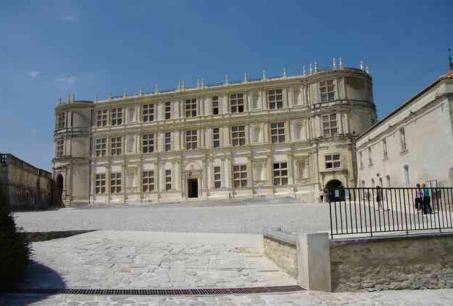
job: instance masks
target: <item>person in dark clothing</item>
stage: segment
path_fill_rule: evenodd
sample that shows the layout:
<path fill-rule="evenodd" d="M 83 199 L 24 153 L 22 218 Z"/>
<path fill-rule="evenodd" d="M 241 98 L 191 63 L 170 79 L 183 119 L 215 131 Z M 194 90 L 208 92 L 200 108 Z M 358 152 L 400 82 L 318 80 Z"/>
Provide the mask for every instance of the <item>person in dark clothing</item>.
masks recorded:
<path fill-rule="evenodd" d="M 424 194 L 423 201 L 423 213 L 426 214 L 430 214 L 432 213 L 432 209 L 430 203 L 430 195 L 429 188 L 425 186 L 425 184 L 422 185 L 423 191 L 423 196 Z"/>
<path fill-rule="evenodd" d="M 421 210 L 423 205 L 423 199 L 424 195 L 423 191 L 420 187 L 420 184 L 416 184 L 416 192 L 415 203 L 415 207 L 417 210 Z"/>

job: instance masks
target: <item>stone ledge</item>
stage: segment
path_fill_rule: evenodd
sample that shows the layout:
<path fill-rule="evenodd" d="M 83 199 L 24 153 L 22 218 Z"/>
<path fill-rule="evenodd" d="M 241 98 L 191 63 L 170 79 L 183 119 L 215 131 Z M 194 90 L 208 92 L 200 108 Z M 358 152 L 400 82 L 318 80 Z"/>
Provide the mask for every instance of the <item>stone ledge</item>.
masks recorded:
<path fill-rule="evenodd" d="M 345 245 L 354 244 L 363 244 L 373 242 L 387 242 L 394 241 L 413 240 L 431 238 L 436 238 L 451 237 L 453 236 L 453 232 L 432 232 L 428 233 L 423 233 L 411 234 L 407 235 L 405 234 L 382 236 L 369 237 L 365 237 L 343 238 L 330 240 L 330 245 L 333 246 Z"/>
<path fill-rule="evenodd" d="M 280 243 L 284 243 L 290 246 L 295 247 L 296 247 L 296 242 L 297 238 L 296 235 L 288 232 L 284 232 L 279 228 L 272 228 L 272 229 L 264 231 L 263 236 L 265 238 L 270 239 L 276 241 Z"/>
<path fill-rule="evenodd" d="M 26 236 L 27 240 L 31 242 L 35 242 L 44 241 L 62 238 L 65 238 L 76 235 L 81 234 L 92 232 L 98 230 L 74 230 L 72 231 L 59 231 L 37 232 L 24 232 L 20 233 L 25 236 Z"/>

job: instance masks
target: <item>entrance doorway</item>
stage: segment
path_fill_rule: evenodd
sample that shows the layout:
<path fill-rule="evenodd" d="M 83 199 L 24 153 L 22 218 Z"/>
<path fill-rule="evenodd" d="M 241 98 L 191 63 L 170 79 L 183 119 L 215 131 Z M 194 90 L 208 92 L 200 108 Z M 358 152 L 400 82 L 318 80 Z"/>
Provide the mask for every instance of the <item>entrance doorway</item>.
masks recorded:
<path fill-rule="evenodd" d="M 198 198 L 198 180 L 196 179 L 188 179 L 188 198 Z"/>
<path fill-rule="evenodd" d="M 334 179 L 329 181 L 326 185 L 327 191 L 328 189 L 329 199 L 331 201 L 343 201 L 345 198 L 345 192 L 344 187 L 341 182 L 341 181 Z"/>
<path fill-rule="evenodd" d="M 58 207 L 62 206 L 63 201 L 62 203 L 63 187 L 63 177 L 60 173 L 57 177 L 56 182 L 56 195 L 55 202 L 54 204 Z"/>

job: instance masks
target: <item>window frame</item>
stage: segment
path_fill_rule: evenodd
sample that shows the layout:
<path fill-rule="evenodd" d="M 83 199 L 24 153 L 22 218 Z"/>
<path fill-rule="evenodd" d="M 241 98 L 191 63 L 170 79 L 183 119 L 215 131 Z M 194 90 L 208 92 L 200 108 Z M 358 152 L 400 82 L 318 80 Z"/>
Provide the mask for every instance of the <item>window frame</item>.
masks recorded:
<path fill-rule="evenodd" d="M 245 111 L 244 94 L 242 93 L 234 93 L 229 95 L 230 107 L 230 113 L 244 113 Z"/>
<path fill-rule="evenodd" d="M 184 104 L 185 116 L 187 118 L 196 117 L 198 112 L 197 101 L 196 97 L 191 99 L 186 99 Z"/>
<path fill-rule="evenodd" d="M 122 172 L 111 172 L 110 175 L 110 190 L 111 194 L 118 194 L 122 192 Z"/>
<path fill-rule="evenodd" d="M 286 125 L 285 122 L 273 122 L 270 124 L 270 128 L 271 142 L 274 143 L 285 143 L 286 141 L 285 130 Z"/>
<path fill-rule="evenodd" d="M 96 173 L 95 176 L 95 194 L 105 194 L 107 189 L 106 188 L 106 173 Z"/>
<path fill-rule="evenodd" d="M 248 180 L 247 165 L 233 165 L 233 187 L 236 188 L 244 188 L 248 187 Z"/>
<path fill-rule="evenodd" d="M 165 132 L 164 135 L 164 151 L 167 152 L 172 150 L 171 136 L 171 132 Z"/>
<path fill-rule="evenodd" d="M 142 191 L 145 193 L 150 193 L 154 191 L 155 189 L 155 183 L 154 170 L 143 170 L 142 173 Z"/>
<path fill-rule="evenodd" d="M 66 128 L 66 112 L 62 111 L 57 114 L 57 124 L 56 126 L 57 130 Z"/>
<path fill-rule="evenodd" d="M 168 191 L 172 189 L 172 173 L 171 169 L 166 169 L 165 172 L 165 190 Z"/>
<path fill-rule="evenodd" d="M 96 138 L 95 141 L 95 156 L 98 157 L 103 157 L 107 156 L 107 138 L 105 137 L 101 137 L 103 138 Z"/>
<path fill-rule="evenodd" d="M 101 110 L 97 110 L 96 115 L 96 127 L 103 127 L 107 126 L 108 122 L 108 111 L 107 109 L 103 109 Z"/>
<path fill-rule="evenodd" d="M 220 128 L 217 127 L 212 129 L 212 134 L 213 148 L 217 148 L 220 147 Z"/>
<path fill-rule="evenodd" d="M 269 109 L 279 109 L 283 108 L 283 90 L 281 89 L 272 89 L 267 91 L 267 97 L 268 101 Z"/>
<path fill-rule="evenodd" d="M 324 155 L 324 165 L 326 170 L 332 170 L 341 169 L 341 154 L 339 153 L 331 153 L 333 154 L 328 154 Z M 329 166 L 327 165 L 331 164 L 331 166 Z M 334 157 L 339 157 L 337 158 Z"/>
<path fill-rule="evenodd" d="M 219 97 L 217 96 L 213 96 L 212 99 L 211 106 L 212 111 L 212 115 L 219 115 Z"/>
<path fill-rule="evenodd" d="M 64 139 L 62 138 L 60 138 L 56 140 L 55 149 L 55 156 L 58 158 L 60 158 L 64 156 Z"/>
<path fill-rule="evenodd" d="M 117 136 L 115 137 L 111 137 L 110 140 L 110 155 L 113 156 L 118 156 L 122 154 L 122 138 L 121 136 Z"/>
<path fill-rule="evenodd" d="M 273 176 L 273 185 L 276 186 L 284 186 L 288 185 L 288 163 L 286 162 L 277 162 L 273 164 L 272 172 Z"/>
<path fill-rule="evenodd" d="M 186 130 L 185 133 L 185 144 L 186 150 L 196 150 L 198 147 L 198 131 L 196 130 Z"/>
<path fill-rule="evenodd" d="M 171 102 L 165 102 L 164 107 L 165 119 L 167 120 L 171 119 L 171 112 L 172 114 L 171 106 Z"/>
<path fill-rule="evenodd" d="M 222 188 L 221 177 L 221 167 L 219 166 L 214 166 L 213 169 L 213 175 L 214 189 L 218 189 Z"/>
<path fill-rule="evenodd" d="M 110 112 L 111 124 L 113 126 L 119 126 L 123 124 L 123 108 L 119 107 L 115 107 L 117 108 L 112 108 Z"/>
<path fill-rule="evenodd" d="M 335 100 L 336 88 L 334 80 L 323 80 L 325 81 L 320 81 L 319 86 L 320 99 L 320 103 L 327 103 L 334 102 Z"/>
<path fill-rule="evenodd" d="M 333 137 L 338 135 L 339 133 L 338 124 L 337 113 L 332 113 L 328 114 L 325 114 L 321 115 L 321 120 L 323 137 Z"/>
<path fill-rule="evenodd" d="M 149 104 L 143 104 L 142 107 L 142 122 L 147 123 L 147 122 L 151 122 L 155 120 L 155 104 L 151 103 Z"/>
<path fill-rule="evenodd" d="M 155 134 L 151 133 L 150 134 L 146 134 L 142 135 L 142 153 L 153 153 L 155 150 Z"/>
<path fill-rule="evenodd" d="M 241 146 L 246 144 L 246 139 L 245 126 L 232 126 L 231 129 L 231 140 L 232 146 Z"/>

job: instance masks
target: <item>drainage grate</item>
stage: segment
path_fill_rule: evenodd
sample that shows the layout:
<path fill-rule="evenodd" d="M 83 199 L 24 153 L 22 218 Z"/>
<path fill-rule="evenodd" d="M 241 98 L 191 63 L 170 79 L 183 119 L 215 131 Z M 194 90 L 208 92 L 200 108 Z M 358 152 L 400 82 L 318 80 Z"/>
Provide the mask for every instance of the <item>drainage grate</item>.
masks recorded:
<path fill-rule="evenodd" d="M 63 288 L 59 289 L 49 288 L 35 288 L 13 289 L 0 289 L 0 293 L 40 294 L 67 294 L 90 295 L 218 295 L 239 294 L 262 293 L 270 293 L 293 292 L 305 290 L 301 287 L 296 285 L 290 286 L 255 287 L 239 288 L 205 288 L 183 289 L 82 289 L 84 288 L 77 289 Z"/>

